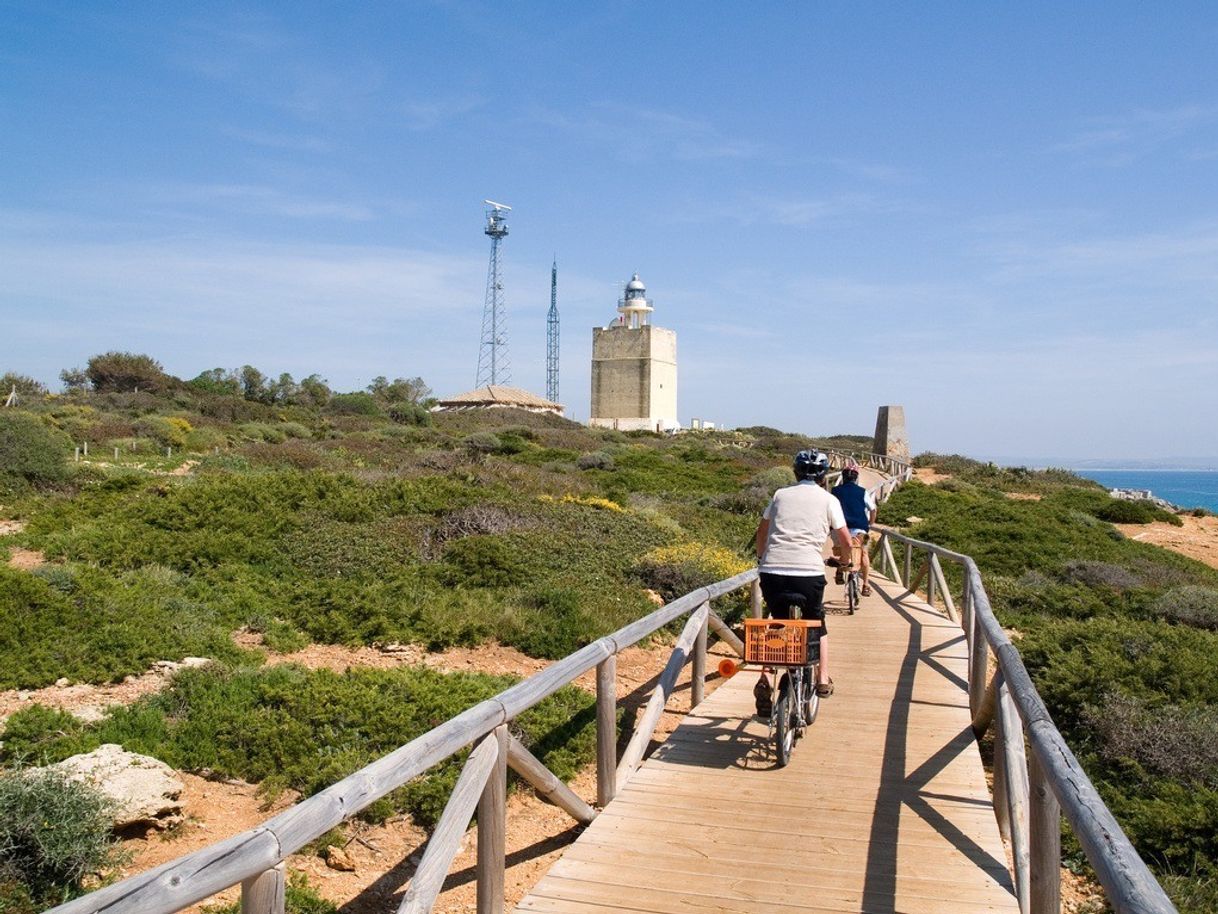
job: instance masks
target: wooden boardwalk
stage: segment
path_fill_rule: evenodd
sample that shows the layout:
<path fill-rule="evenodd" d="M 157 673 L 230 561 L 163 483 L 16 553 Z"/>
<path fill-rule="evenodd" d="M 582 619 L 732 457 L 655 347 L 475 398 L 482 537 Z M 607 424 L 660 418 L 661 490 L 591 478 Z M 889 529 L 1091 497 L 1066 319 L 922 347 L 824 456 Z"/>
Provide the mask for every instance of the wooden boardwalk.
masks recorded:
<path fill-rule="evenodd" d="M 980 758 L 970 730 L 966 688 L 966 653 L 960 628 L 917 599 L 905 598 L 898 586 L 875 575 L 875 592 L 854 616 L 839 615 L 843 589 L 830 584 L 830 656 L 838 693 L 822 703 L 819 719 L 797 745 L 790 766 L 776 769 L 766 725 L 752 718 L 754 674 L 745 671 L 721 686 L 679 726 L 515 910 L 580 914 L 708 912 L 866 912 L 870 914 L 977 914 L 1018 910 Z"/>

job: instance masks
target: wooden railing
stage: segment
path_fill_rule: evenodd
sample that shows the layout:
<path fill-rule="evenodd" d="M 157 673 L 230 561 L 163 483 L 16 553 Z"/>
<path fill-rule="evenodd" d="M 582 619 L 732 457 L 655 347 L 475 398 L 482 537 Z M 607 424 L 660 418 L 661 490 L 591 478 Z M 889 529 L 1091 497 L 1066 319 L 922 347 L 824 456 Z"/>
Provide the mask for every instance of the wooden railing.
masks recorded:
<path fill-rule="evenodd" d="M 933 606 L 940 599 L 948 616 L 962 626 L 968 649 L 968 693 L 973 729 L 978 739 L 995 726 L 993 801 L 1000 830 L 1012 848 L 1015 883 L 1022 914 L 1060 914 L 1060 817 L 1063 812 L 1117 914 L 1174 914 L 1176 909 L 1110 813 L 1055 726 L 1018 653 L 994 615 L 979 570 L 971 557 L 882 528 L 875 549 L 879 568 L 912 594 L 924 583 L 927 602 Z M 963 583 L 958 604 L 943 573 L 942 561 L 956 563 L 962 571 Z M 898 567 L 892 544 L 903 546 L 903 560 Z M 913 573 L 914 553 L 921 555 L 919 571 Z"/>
<path fill-rule="evenodd" d="M 430 912 L 476 808 L 477 814 L 477 912 L 502 914 L 504 902 L 507 767 L 511 768 L 542 795 L 585 825 L 598 815 L 509 732 L 514 718 L 590 670 L 596 669 L 597 803 L 604 808 L 639 766 L 683 666 L 692 661 L 691 705 L 702 702 L 710 628 L 739 653 L 743 646 L 711 606 L 711 601 L 752 583 L 754 601 L 758 600 L 755 568 L 690 593 L 570 655 L 516 685 L 484 701 L 255 828 L 54 908 L 56 914 L 116 913 L 170 914 L 239 883 L 242 888 L 242 914 L 283 914 L 285 894 L 284 859 L 382 797 L 469 745 L 474 746 L 412 879 L 399 911 Z M 616 657 L 619 652 L 685 615 L 687 621 L 620 761 L 617 757 Z"/>

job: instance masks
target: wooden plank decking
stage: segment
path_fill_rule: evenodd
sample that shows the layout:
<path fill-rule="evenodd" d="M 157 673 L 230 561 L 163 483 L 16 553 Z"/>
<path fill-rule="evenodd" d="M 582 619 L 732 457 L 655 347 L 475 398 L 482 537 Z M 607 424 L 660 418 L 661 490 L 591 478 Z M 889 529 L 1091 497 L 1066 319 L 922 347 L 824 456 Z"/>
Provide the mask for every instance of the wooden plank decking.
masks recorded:
<path fill-rule="evenodd" d="M 580 914 L 707 912 L 866 912 L 870 914 L 977 914 L 1018 910 L 980 759 L 968 725 L 965 648 L 959 628 L 917 599 L 893 600 L 902 589 L 875 575 L 876 592 L 853 617 L 832 614 L 829 623 L 832 671 L 838 688 L 784 770 L 775 767 L 765 724 L 751 718 L 754 675 L 745 671 L 713 692 L 645 763 L 625 789 L 562 856 L 515 910 Z M 829 600 L 841 600 L 841 588 L 830 585 Z"/>

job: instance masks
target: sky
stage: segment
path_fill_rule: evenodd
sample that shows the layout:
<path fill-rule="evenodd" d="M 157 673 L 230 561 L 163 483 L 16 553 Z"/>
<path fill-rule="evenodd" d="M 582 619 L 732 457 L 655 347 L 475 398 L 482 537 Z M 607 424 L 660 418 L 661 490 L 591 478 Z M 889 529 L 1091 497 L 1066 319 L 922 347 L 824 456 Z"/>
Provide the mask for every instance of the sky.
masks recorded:
<path fill-rule="evenodd" d="M 623 283 L 637 270 L 655 303 L 654 322 L 678 332 L 680 417 L 823 434 L 872 432 L 879 404 L 904 405 L 913 449 L 1029 459 L 1218 456 L 1218 5 L 1208 3 L 626 3 L 76 3 L 0 0 L 0 366 L 58 386 L 58 372 L 111 349 L 150 353 L 181 378 L 218 366 L 325 376 L 336 389 L 360 389 L 375 376 L 422 376 L 440 396 L 474 387 L 487 267 L 483 198 L 513 205 L 502 250 L 511 382 L 543 394 L 551 259 L 557 257 L 562 328 L 561 399 L 575 419 L 589 417 L 591 328 L 613 320 Z"/>

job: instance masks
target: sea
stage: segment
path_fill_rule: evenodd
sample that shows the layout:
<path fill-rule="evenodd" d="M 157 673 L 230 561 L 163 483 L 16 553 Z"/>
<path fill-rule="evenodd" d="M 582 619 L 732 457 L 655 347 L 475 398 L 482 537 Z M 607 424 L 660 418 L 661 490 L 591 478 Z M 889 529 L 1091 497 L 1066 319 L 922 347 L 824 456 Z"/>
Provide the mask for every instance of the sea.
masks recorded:
<path fill-rule="evenodd" d="M 1073 469 L 1079 475 L 1096 481 L 1109 488 L 1150 490 L 1155 496 L 1182 508 L 1205 508 L 1218 513 L 1218 470 L 1168 469 L 1086 469 Z"/>

